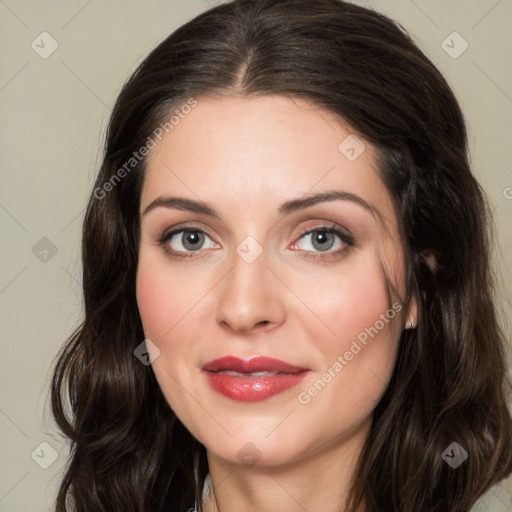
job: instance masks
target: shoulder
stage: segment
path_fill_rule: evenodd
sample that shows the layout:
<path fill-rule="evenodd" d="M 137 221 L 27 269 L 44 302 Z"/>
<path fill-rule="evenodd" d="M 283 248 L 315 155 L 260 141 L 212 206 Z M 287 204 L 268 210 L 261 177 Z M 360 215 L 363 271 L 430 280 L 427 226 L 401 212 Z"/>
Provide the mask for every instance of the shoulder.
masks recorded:
<path fill-rule="evenodd" d="M 512 494 L 508 491 L 511 488 L 512 480 L 508 479 L 501 482 L 493 486 L 484 494 L 483 494 L 471 509 L 470 512 L 512 512 Z"/>

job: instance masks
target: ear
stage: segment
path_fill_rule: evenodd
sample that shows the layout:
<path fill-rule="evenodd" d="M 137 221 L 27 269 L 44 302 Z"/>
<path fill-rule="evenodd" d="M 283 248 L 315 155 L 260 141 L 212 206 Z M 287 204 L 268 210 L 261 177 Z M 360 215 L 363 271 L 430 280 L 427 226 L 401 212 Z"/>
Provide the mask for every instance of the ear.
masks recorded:
<path fill-rule="evenodd" d="M 437 269 L 437 260 L 433 252 L 429 251 L 424 251 L 420 254 L 424 262 L 429 268 L 433 273 L 435 273 Z"/>
<path fill-rule="evenodd" d="M 411 300 L 405 319 L 405 324 L 404 328 L 407 329 L 415 328 L 417 325 L 418 314 L 418 310 L 417 297 L 413 296 Z M 437 271 L 437 260 L 435 256 L 432 251 L 424 251 L 420 254 L 423 261 L 433 274 Z"/>
<path fill-rule="evenodd" d="M 415 296 L 413 296 L 410 301 L 406 316 L 405 317 L 405 322 L 404 329 L 414 329 L 417 325 L 418 311 L 417 300 Z"/>

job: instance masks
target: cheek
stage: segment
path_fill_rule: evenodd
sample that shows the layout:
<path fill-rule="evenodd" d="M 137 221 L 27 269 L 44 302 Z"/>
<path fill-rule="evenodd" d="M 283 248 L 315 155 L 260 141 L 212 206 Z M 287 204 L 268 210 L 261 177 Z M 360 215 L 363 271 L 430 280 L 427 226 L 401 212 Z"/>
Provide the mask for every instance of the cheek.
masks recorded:
<path fill-rule="evenodd" d="M 173 377 L 183 380 L 191 379 L 190 373 L 197 371 L 198 355 L 203 351 L 204 329 L 209 319 L 208 312 L 212 309 L 206 297 L 208 290 L 214 285 L 207 279 L 199 277 L 199 272 L 183 268 L 172 268 L 164 258 L 150 247 L 140 253 L 136 282 L 136 294 L 139 311 L 143 326 L 145 338 L 151 340 L 159 349 L 159 356 L 152 365 L 156 376 L 165 394 L 170 397 L 177 384 Z M 179 391 L 173 396 L 180 396 Z"/>
<path fill-rule="evenodd" d="M 189 425 L 194 425 L 194 420 L 190 413 L 194 406 L 187 403 L 186 397 L 179 382 L 185 382 L 194 395 L 197 394 L 190 385 L 195 375 L 191 374 L 194 366 L 191 360 L 189 337 L 193 336 L 186 328 L 193 315 L 193 298 L 201 292 L 190 287 L 194 282 L 175 272 L 170 272 L 158 256 L 141 254 L 136 281 L 136 293 L 139 311 L 143 325 L 145 338 L 151 340 L 159 349 L 158 357 L 153 362 L 152 369 L 164 395 L 171 408 Z"/>
<path fill-rule="evenodd" d="M 136 282 L 136 294 L 138 306 L 146 337 L 157 343 L 161 343 L 165 341 L 178 323 L 182 320 L 199 300 L 204 293 L 204 288 L 199 281 L 182 271 L 170 270 L 166 262 L 162 260 L 162 256 L 148 249 L 147 251 L 141 251 Z"/>
<path fill-rule="evenodd" d="M 395 311 L 392 312 L 394 320 L 385 323 L 385 329 L 379 319 L 392 307 L 387 291 L 386 279 L 377 254 L 368 252 L 355 258 L 339 271 L 330 273 L 324 280 L 307 283 L 303 285 L 305 290 L 304 296 L 309 297 L 309 301 L 326 327 L 324 334 L 320 339 L 324 340 L 326 352 L 331 353 L 333 349 L 339 351 L 350 345 L 351 340 L 372 327 L 378 322 L 377 327 L 379 331 L 389 331 L 392 324 L 398 323 Z M 327 327 L 332 335 L 328 335 Z"/>
<path fill-rule="evenodd" d="M 311 329 L 310 338 L 314 339 L 321 356 L 316 378 L 324 381 L 307 389 L 301 389 L 308 396 L 302 395 L 302 403 L 310 402 L 310 411 L 319 411 L 327 407 L 340 425 L 370 413 L 387 387 L 394 365 L 401 323 L 402 304 L 393 297 L 388 297 L 385 276 L 378 255 L 368 252 L 344 267 L 342 271 L 332 274 L 315 293 L 309 293 L 309 297 L 315 297 L 312 307 L 322 320 L 323 326 L 316 322 L 316 333 Z M 331 408 L 339 402 L 340 407 Z"/>
<path fill-rule="evenodd" d="M 168 293 L 163 274 L 156 269 L 158 268 L 145 265 L 142 260 L 139 264 L 136 283 L 137 295 L 137 302 L 144 329 L 145 336 L 153 341 L 161 338 L 163 333 L 170 327 L 170 320 L 165 313 L 174 310 L 173 305 L 173 295 Z"/>

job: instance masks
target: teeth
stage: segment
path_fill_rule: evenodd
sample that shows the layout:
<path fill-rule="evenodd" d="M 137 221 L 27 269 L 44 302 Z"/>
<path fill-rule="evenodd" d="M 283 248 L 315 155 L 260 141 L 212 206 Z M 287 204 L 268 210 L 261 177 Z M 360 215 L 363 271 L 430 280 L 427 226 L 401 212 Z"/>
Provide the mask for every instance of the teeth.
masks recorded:
<path fill-rule="evenodd" d="M 241 377 L 251 377 L 272 376 L 276 375 L 281 372 L 274 371 L 276 372 L 274 372 L 265 371 L 246 373 L 242 373 L 234 371 L 218 371 L 216 373 L 234 376 Z"/>

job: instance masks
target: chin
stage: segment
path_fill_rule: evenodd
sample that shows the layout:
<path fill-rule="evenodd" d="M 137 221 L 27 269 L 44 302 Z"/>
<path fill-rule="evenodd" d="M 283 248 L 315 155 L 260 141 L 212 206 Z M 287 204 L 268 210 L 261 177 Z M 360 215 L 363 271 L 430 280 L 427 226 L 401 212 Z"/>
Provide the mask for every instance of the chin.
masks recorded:
<path fill-rule="evenodd" d="M 272 443 L 267 443 L 256 440 L 251 441 L 237 442 L 236 441 L 224 446 L 214 445 L 210 446 L 206 445 L 207 450 L 213 455 L 226 461 L 231 464 L 240 464 L 249 467 L 271 467 L 284 465 L 300 458 L 300 454 L 296 453 L 296 448 L 284 446 L 277 447 Z"/>

